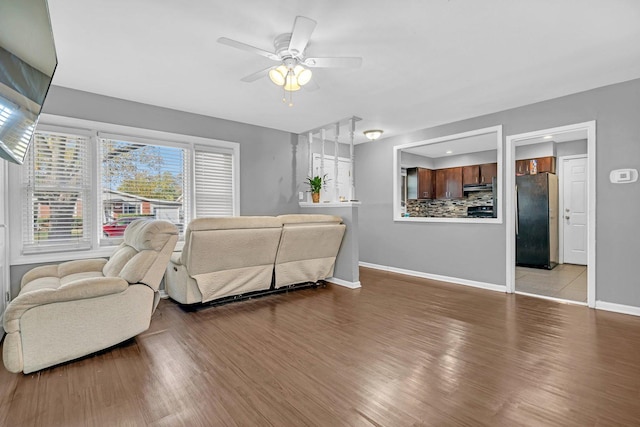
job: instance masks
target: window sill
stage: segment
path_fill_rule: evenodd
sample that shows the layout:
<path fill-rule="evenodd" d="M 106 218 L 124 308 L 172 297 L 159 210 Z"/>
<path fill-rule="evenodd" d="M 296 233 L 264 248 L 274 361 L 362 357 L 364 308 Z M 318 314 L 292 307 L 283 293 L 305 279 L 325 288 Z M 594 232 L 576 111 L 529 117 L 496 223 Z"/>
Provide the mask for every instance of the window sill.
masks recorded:
<path fill-rule="evenodd" d="M 62 262 L 74 260 L 97 258 L 107 258 L 112 255 L 117 246 L 109 246 L 91 250 L 68 251 L 45 253 L 22 255 L 12 257 L 9 265 L 18 265 L 41 264 L 56 262 Z M 176 246 L 175 251 L 181 251 L 184 244 L 184 241 L 179 241 Z"/>

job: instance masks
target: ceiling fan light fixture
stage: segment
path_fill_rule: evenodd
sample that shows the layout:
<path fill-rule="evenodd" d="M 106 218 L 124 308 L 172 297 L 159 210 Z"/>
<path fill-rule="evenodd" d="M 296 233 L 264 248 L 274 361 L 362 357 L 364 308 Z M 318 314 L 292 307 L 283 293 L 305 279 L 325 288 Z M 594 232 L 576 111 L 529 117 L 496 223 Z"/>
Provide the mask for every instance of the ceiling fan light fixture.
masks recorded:
<path fill-rule="evenodd" d="M 300 65 L 297 65 L 294 69 L 294 74 L 297 81 L 300 86 L 304 86 L 306 84 L 311 80 L 312 74 L 311 70 L 307 69 Z"/>
<path fill-rule="evenodd" d="M 301 87 L 298 82 L 294 74 L 293 73 L 289 73 L 286 78 L 286 81 L 284 85 L 284 90 L 292 92 L 292 91 L 296 91 L 300 90 Z"/>
<path fill-rule="evenodd" d="M 288 68 L 282 65 L 270 70 L 268 74 L 271 81 L 275 84 L 279 86 L 283 86 L 286 81 L 286 77 L 284 77 L 288 75 Z"/>
<path fill-rule="evenodd" d="M 372 140 L 372 141 L 378 139 L 383 134 L 383 130 L 375 129 L 371 130 L 367 130 L 363 132 L 363 133 L 367 139 Z"/>

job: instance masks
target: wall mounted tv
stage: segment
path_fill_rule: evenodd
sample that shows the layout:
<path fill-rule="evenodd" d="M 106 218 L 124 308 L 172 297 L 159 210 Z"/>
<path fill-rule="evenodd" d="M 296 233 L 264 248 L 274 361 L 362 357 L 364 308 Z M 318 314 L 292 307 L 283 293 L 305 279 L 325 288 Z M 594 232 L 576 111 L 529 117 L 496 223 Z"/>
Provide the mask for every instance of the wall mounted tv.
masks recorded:
<path fill-rule="evenodd" d="M 46 0 L 0 0 L 0 157 L 19 164 L 23 163 L 57 64 L 57 60 L 47 2 Z"/>

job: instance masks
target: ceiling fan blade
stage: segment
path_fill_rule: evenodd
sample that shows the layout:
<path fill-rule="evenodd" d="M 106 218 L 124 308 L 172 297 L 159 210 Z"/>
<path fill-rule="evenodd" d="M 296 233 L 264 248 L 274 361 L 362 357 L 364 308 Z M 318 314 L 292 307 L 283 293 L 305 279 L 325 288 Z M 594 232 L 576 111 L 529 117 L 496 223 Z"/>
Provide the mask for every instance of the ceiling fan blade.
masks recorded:
<path fill-rule="evenodd" d="M 273 60 L 280 61 L 280 59 L 275 53 L 269 52 L 259 48 L 240 42 L 224 37 L 220 37 L 217 41 L 222 44 L 243 50 L 261 55 Z"/>
<path fill-rule="evenodd" d="M 252 82 L 257 80 L 268 75 L 269 71 L 274 67 L 269 67 L 262 70 L 261 70 L 249 75 L 242 78 L 241 81 L 246 82 Z"/>
<path fill-rule="evenodd" d="M 288 50 L 295 56 L 301 56 L 306 48 L 317 22 L 309 18 L 302 16 L 297 16 L 295 20 L 290 42 Z"/>
<path fill-rule="evenodd" d="M 305 58 L 304 64 L 310 67 L 325 68 L 359 68 L 362 63 L 362 58 L 358 57 L 328 57 L 326 58 Z"/>

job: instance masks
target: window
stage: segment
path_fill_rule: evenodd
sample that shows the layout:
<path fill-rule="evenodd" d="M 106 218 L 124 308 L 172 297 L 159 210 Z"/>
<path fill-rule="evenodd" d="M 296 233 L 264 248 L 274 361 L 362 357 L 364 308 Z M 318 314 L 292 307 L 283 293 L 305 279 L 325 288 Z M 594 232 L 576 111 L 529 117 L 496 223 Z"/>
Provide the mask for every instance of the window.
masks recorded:
<path fill-rule="evenodd" d="M 88 212 L 84 207 L 90 191 L 90 181 L 87 157 L 88 138 L 82 136 L 37 132 L 23 167 L 24 198 L 23 211 L 23 253 L 30 253 L 73 248 L 86 249 L 90 247 L 89 221 Z"/>
<path fill-rule="evenodd" d="M 12 191 L 12 199 L 23 207 L 20 212 L 12 211 L 12 223 L 20 223 L 20 228 L 12 232 L 13 262 L 18 264 L 32 262 L 27 255 L 38 253 L 49 253 L 42 261 L 69 259 L 63 254 L 52 253 L 82 250 L 87 251 L 84 257 L 103 256 L 108 247 L 119 243 L 128 224 L 139 218 L 155 218 L 167 220 L 177 225 L 182 233 L 191 218 L 209 216 L 230 216 L 238 214 L 238 160 L 239 144 L 153 131 L 137 130 L 142 135 L 129 136 L 88 129 L 83 120 L 77 128 L 41 125 L 36 131 L 24 167 L 12 169 L 12 180 L 18 180 L 20 191 Z"/>
<path fill-rule="evenodd" d="M 218 216 L 228 216 L 232 215 L 233 209 L 233 159 L 231 154 L 202 151 L 195 151 L 195 195 L 196 193 L 195 214 L 196 217 Z"/>
<path fill-rule="evenodd" d="M 165 146 L 135 143 L 114 139 L 100 139 L 101 157 L 100 179 L 101 183 L 101 222 L 103 238 L 121 238 L 125 228 L 133 219 L 144 218 L 155 218 L 167 220 L 181 227 L 185 217 L 184 202 L 185 149 Z"/>

